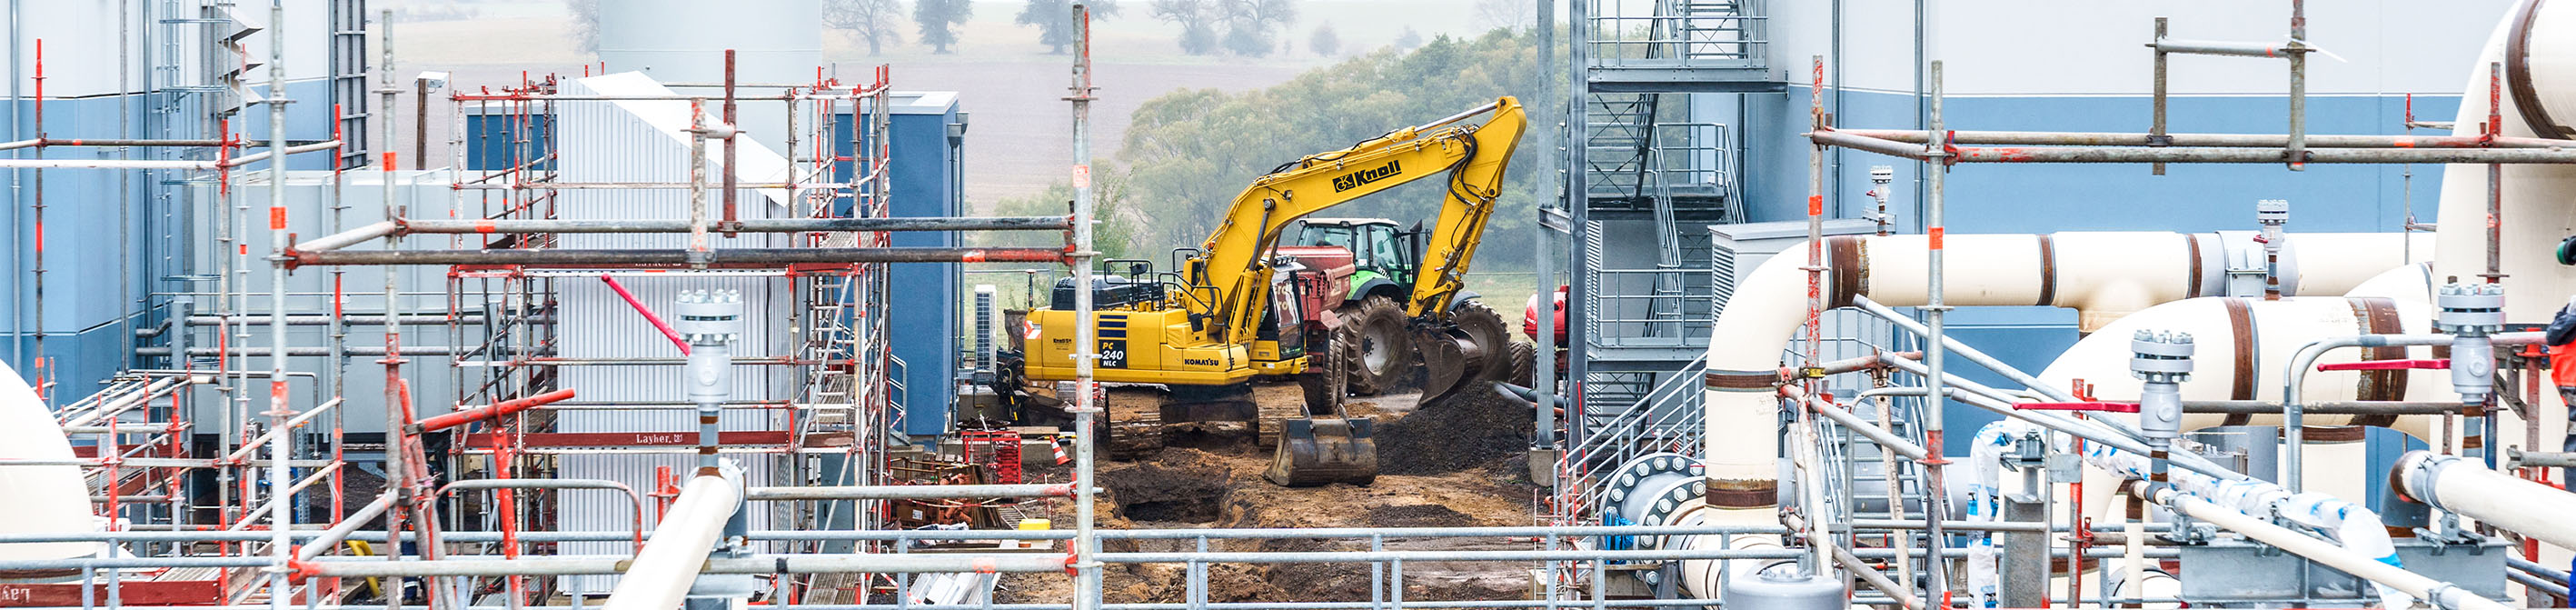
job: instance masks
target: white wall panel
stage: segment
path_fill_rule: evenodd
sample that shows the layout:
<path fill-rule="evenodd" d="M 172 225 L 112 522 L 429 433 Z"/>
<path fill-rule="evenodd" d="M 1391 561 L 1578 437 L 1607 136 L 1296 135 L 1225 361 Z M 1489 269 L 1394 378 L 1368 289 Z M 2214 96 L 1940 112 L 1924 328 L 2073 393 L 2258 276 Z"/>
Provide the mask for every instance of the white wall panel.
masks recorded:
<path fill-rule="evenodd" d="M 2286 41 L 2289 4 L 2286 0 L 2170 0 L 2150 2 L 2068 2 L 2060 0 L 1928 1 L 1931 59 L 1946 60 L 1949 91 L 1955 95 L 2142 95 L 2151 91 L 2152 53 L 2143 45 L 2152 39 L 2154 16 L 2170 17 L 2169 36 L 2182 40 Z M 2310 60 L 2310 94 L 2457 93 L 2459 66 L 2474 62 L 2479 45 L 2513 3 L 2507 0 L 2360 0 L 2307 3 L 2310 42 L 2340 58 L 2316 54 Z M 1810 56 L 1831 55 L 1835 5 L 1841 5 L 1844 84 L 1851 89 L 1912 92 L 1916 0 L 1773 0 L 1769 2 L 1772 68 L 1785 71 L 1792 86 L 1807 83 Z M 2173 59 L 2171 89 L 2181 95 L 2277 95 L 2287 92 L 2285 60 L 2194 56 Z"/>

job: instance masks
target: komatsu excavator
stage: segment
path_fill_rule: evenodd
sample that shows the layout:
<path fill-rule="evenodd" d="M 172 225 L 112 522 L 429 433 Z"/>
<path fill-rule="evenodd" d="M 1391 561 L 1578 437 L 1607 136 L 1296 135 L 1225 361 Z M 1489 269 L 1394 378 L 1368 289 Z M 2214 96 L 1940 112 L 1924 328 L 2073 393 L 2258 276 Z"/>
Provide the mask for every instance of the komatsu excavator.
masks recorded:
<path fill-rule="evenodd" d="M 1048 393 L 1036 383 L 1075 380 L 1075 344 L 1081 325 L 1090 325 L 1095 342 L 1095 379 L 1103 383 L 1110 455 L 1130 458 L 1160 449 L 1167 423 L 1246 421 L 1276 450 L 1268 478 L 1281 485 L 1372 482 L 1378 470 L 1371 420 L 1349 418 L 1340 410 L 1346 366 L 1358 354 L 1336 308 L 1345 300 L 1352 254 L 1278 245 L 1284 231 L 1300 218 L 1424 178 L 1446 175 L 1448 184 L 1437 226 L 1422 241 L 1421 266 L 1404 301 L 1417 345 L 1431 374 L 1423 389 L 1427 405 L 1476 379 L 1502 379 L 1512 368 L 1509 332 L 1498 322 L 1460 329 L 1453 311 L 1491 311 L 1464 299 L 1466 271 L 1497 202 L 1507 165 L 1528 120 L 1514 98 L 1504 98 L 1424 125 L 1403 128 L 1352 146 L 1283 164 L 1242 190 L 1212 234 L 1199 247 L 1175 249 L 1175 270 L 1155 273 L 1151 261 L 1107 261 L 1111 273 L 1082 288 L 1060 281 L 1052 306 L 1027 313 L 1021 352 L 1002 359 L 1020 369 L 1010 377 L 1020 395 Z M 1094 290 L 1095 310 L 1089 320 L 1078 319 L 1070 290 Z"/>

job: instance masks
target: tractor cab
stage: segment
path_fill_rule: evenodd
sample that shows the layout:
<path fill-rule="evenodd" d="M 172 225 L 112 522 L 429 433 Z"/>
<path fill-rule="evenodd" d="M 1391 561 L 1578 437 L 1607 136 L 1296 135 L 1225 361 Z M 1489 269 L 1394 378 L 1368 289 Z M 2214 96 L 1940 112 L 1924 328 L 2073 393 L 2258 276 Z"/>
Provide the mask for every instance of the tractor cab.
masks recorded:
<path fill-rule="evenodd" d="M 1356 218 L 1309 218 L 1299 221 L 1297 229 L 1290 233 L 1293 246 L 1323 246 L 1344 248 L 1352 253 L 1356 270 L 1351 279 L 1354 288 L 1379 284 L 1410 286 L 1419 267 L 1419 232 L 1406 230 L 1392 220 Z M 1353 290 L 1353 299 L 1367 294 L 1367 290 Z"/>

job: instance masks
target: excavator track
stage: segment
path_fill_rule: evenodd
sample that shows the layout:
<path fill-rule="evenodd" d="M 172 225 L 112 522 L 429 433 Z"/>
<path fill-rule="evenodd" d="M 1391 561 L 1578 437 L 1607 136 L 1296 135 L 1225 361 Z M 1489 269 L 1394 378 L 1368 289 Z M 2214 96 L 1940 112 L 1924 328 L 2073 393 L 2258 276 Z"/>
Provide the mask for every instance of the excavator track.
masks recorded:
<path fill-rule="evenodd" d="M 1163 397 L 1161 390 L 1149 387 L 1106 387 L 1103 407 L 1108 416 L 1106 453 L 1113 459 L 1130 460 L 1152 455 L 1164 448 L 1166 432 L 1162 416 Z"/>
<path fill-rule="evenodd" d="M 1266 381 L 1255 383 L 1252 392 L 1257 418 L 1252 424 L 1259 448 L 1269 449 L 1276 446 L 1285 421 L 1305 417 L 1305 392 L 1300 383 L 1293 381 Z"/>

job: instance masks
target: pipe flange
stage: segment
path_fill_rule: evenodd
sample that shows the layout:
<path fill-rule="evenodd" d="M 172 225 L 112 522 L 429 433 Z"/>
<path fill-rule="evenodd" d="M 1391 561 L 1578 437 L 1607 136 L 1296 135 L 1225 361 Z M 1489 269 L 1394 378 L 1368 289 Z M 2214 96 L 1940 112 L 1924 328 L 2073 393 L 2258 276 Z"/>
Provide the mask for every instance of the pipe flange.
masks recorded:
<path fill-rule="evenodd" d="M 1668 525 L 1668 521 L 1679 516 L 1678 511 L 1687 504 L 1700 500 L 1706 492 L 1706 482 L 1704 478 L 1693 475 L 1688 483 L 1669 487 L 1655 498 L 1645 514 L 1639 520 L 1639 525 L 1650 526 Z M 1648 536 L 1637 539 L 1637 547 L 1644 550 L 1661 549 L 1665 536 Z"/>
<path fill-rule="evenodd" d="M 2435 304 L 2438 311 L 2435 325 L 2437 329 L 2456 335 L 2469 336 L 2483 336 L 2501 331 L 2505 320 L 2505 297 L 2501 285 L 2484 283 L 2451 283 L 2438 288 Z"/>
<path fill-rule="evenodd" d="M 2131 345 L 2133 354 L 2131 365 L 2133 375 L 2149 383 L 2177 383 L 2188 380 L 2193 366 L 2192 359 L 2195 348 L 2193 337 L 2188 332 L 2166 332 L 2141 329 L 2136 332 Z"/>
<path fill-rule="evenodd" d="M 1697 479 L 1704 468 L 1697 460 L 1675 453 L 1667 452 L 1650 454 L 1635 458 L 1622 465 L 1615 471 L 1610 488 L 1605 496 L 1607 506 L 1620 506 L 1627 502 L 1629 496 L 1640 486 L 1659 475 L 1670 474 L 1682 474 Z"/>

